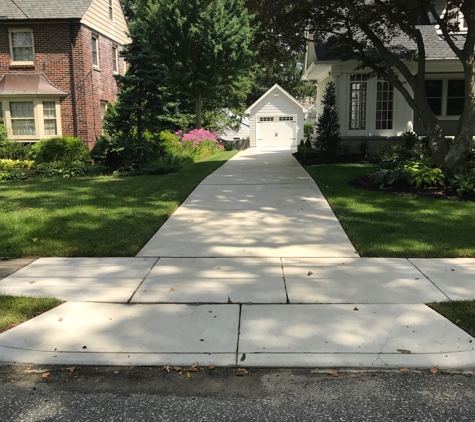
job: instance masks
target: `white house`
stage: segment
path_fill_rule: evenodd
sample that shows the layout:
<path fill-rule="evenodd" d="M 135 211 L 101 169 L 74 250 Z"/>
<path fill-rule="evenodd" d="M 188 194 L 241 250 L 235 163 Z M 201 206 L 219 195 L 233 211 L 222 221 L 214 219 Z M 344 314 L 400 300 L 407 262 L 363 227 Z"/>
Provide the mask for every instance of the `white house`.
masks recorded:
<path fill-rule="evenodd" d="M 317 117 L 322 111 L 322 98 L 328 81 L 334 81 L 337 90 L 338 106 L 342 136 L 348 152 L 358 152 L 362 141 L 371 147 L 378 147 L 399 138 L 406 130 L 412 130 L 421 136 L 425 136 L 426 132 L 421 122 L 416 119 L 413 111 L 406 102 L 402 95 L 387 82 L 376 77 L 368 78 L 369 70 L 356 70 L 358 65 L 356 60 L 342 61 L 337 58 L 330 58 L 325 42 L 308 44 L 306 58 L 304 79 L 317 82 Z M 426 25 L 418 26 L 425 40 L 427 58 L 426 79 L 426 91 L 430 105 L 438 117 L 445 134 L 450 137 L 455 134 L 458 120 L 463 110 L 464 96 L 464 77 L 462 65 L 448 45 L 439 35 L 437 27 L 429 15 Z M 402 51 L 406 48 L 415 48 L 414 42 L 407 37 L 400 36 L 393 40 L 394 51 Z M 417 71 L 417 64 L 412 61 L 404 61 L 414 75 Z M 443 13 L 442 2 L 438 1 L 439 12 Z M 457 43 L 462 41 L 463 34 L 461 34 Z M 410 89 L 406 83 L 406 88 Z"/>
<path fill-rule="evenodd" d="M 296 148 L 300 140 L 303 139 L 305 116 L 307 109 L 302 105 L 292 96 L 277 84 L 276 84 L 245 111 L 249 115 L 250 127 L 250 147 L 267 148 Z"/>

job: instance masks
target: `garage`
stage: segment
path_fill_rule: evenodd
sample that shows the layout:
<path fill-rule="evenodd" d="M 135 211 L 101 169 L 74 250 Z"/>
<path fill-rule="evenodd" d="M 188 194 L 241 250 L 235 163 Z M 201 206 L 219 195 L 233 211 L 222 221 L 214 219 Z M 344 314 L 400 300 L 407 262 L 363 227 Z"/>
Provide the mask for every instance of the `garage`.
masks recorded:
<path fill-rule="evenodd" d="M 296 148 L 299 142 L 303 137 L 303 132 L 304 118 L 307 111 L 298 101 L 278 85 L 275 85 L 250 107 L 245 112 L 249 114 L 250 126 L 250 147 L 274 149 L 272 148 L 285 149 Z"/>

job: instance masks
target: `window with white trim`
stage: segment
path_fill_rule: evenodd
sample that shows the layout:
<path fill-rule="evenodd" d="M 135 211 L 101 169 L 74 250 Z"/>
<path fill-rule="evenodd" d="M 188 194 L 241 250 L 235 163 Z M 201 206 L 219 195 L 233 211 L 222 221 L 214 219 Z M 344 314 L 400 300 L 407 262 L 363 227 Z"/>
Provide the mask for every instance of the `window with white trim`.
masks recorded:
<path fill-rule="evenodd" d="M 392 85 L 381 79 L 377 79 L 376 116 L 376 130 L 388 130 L 393 129 L 393 113 L 394 93 L 394 89 Z"/>
<path fill-rule="evenodd" d="M 465 81 L 460 79 L 458 80 L 447 80 L 447 107 L 446 112 L 447 116 L 459 116 L 463 113 L 465 100 Z"/>
<path fill-rule="evenodd" d="M 109 0 L 109 19 L 112 20 L 113 20 L 113 0 Z"/>
<path fill-rule="evenodd" d="M 114 73 L 118 73 L 118 51 L 117 46 L 112 46 L 112 61 L 113 71 Z"/>
<path fill-rule="evenodd" d="M 32 101 L 24 101 L 20 102 L 10 102 L 10 115 L 12 132 L 14 136 L 36 135 L 35 121 L 34 114 L 34 107 Z"/>
<path fill-rule="evenodd" d="M 9 29 L 9 37 L 10 49 L 11 61 L 15 63 L 34 63 L 34 43 L 33 34 L 32 30 L 28 29 Z"/>
<path fill-rule="evenodd" d="M 62 132 L 60 113 L 60 98 L 31 97 L 23 98 L 0 98 L 0 110 L 3 110 L 4 124 L 7 131 L 7 136 L 15 140 L 28 142 L 37 141 L 44 138 L 56 136 L 61 136 Z"/>
<path fill-rule="evenodd" d="M 295 119 L 291 116 L 281 116 L 280 118 L 279 116 L 279 121 L 292 121 Z"/>
<path fill-rule="evenodd" d="M 426 96 L 429 104 L 434 114 L 441 117 L 454 116 L 459 116 L 463 113 L 465 98 L 465 83 L 464 79 L 450 79 L 428 79 L 425 84 Z"/>
<path fill-rule="evenodd" d="M 56 107 L 56 103 L 53 101 L 44 101 L 43 104 L 44 129 L 44 134 L 47 136 L 57 136 L 57 130 Z"/>
<path fill-rule="evenodd" d="M 99 67 L 99 61 L 98 42 L 98 37 L 96 36 L 92 36 L 91 39 L 92 56 L 93 66 L 95 67 Z"/>
<path fill-rule="evenodd" d="M 349 116 L 349 130 L 362 130 L 366 129 L 366 110 L 367 88 L 367 76 L 364 74 L 350 74 L 350 93 Z"/>
<path fill-rule="evenodd" d="M 267 122 L 274 121 L 274 117 L 260 117 L 260 122 Z"/>

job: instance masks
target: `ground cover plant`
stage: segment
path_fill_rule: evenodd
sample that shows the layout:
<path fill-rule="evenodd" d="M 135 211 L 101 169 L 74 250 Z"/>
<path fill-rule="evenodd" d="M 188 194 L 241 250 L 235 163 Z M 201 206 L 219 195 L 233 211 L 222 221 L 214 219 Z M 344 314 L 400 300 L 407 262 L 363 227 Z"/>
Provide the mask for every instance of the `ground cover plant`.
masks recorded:
<path fill-rule="evenodd" d="M 348 182 L 363 176 L 371 171 L 373 166 L 369 164 L 329 164 L 308 166 L 305 168 L 320 187 L 350 239 L 361 256 L 374 257 L 475 257 L 475 245 L 473 241 L 473 234 L 475 230 L 475 202 L 442 200 L 418 198 L 396 195 L 382 191 L 371 191 L 352 187 Z"/>
<path fill-rule="evenodd" d="M 148 175 L 133 177 L 121 177 L 103 176 L 71 178 L 36 178 L 23 181 L 0 182 L 0 249 L 2 257 L 75 256 L 134 256 L 203 179 L 218 168 L 236 153 L 223 151 L 199 162 L 185 165 L 178 173 L 163 175 Z"/>
<path fill-rule="evenodd" d="M 58 299 L 50 297 L 44 298 L 36 298 L 20 296 L 14 296 L 0 295 L 0 333 L 16 326 L 21 323 L 47 311 L 63 303 Z"/>

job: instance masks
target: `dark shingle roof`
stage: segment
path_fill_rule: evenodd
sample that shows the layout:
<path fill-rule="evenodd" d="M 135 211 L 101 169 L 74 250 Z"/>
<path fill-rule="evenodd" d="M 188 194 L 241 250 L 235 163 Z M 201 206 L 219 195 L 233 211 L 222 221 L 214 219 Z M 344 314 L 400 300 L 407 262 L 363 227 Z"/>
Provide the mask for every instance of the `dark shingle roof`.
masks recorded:
<path fill-rule="evenodd" d="M 435 25 L 420 25 L 419 28 L 423 37 L 426 50 L 426 58 L 431 59 L 453 59 L 457 58 L 455 54 L 446 42 L 438 35 Z M 398 58 L 403 59 L 407 57 L 408 50 L 416 50 L 416 43 L 407 36 L 408 35 L 403 34 L 394 38 L 389 46 L 392 51 Z M 332 56 L 327 44 L 324 42 L 315 44 L 315 49 L 317 61 L 334 60 L 339 58 L 334 56 Z M 457 46 L 462 47 L 465 39 L 462 35 L 458 35 L 454 38 Z"/>
<path fill-rule="evenodd" d="M 78 19 L 82 18 L 93 0 L 4 0 L 0 0 L 0 20 L 35 19 L 63 19 L 74 18 Z"/>

